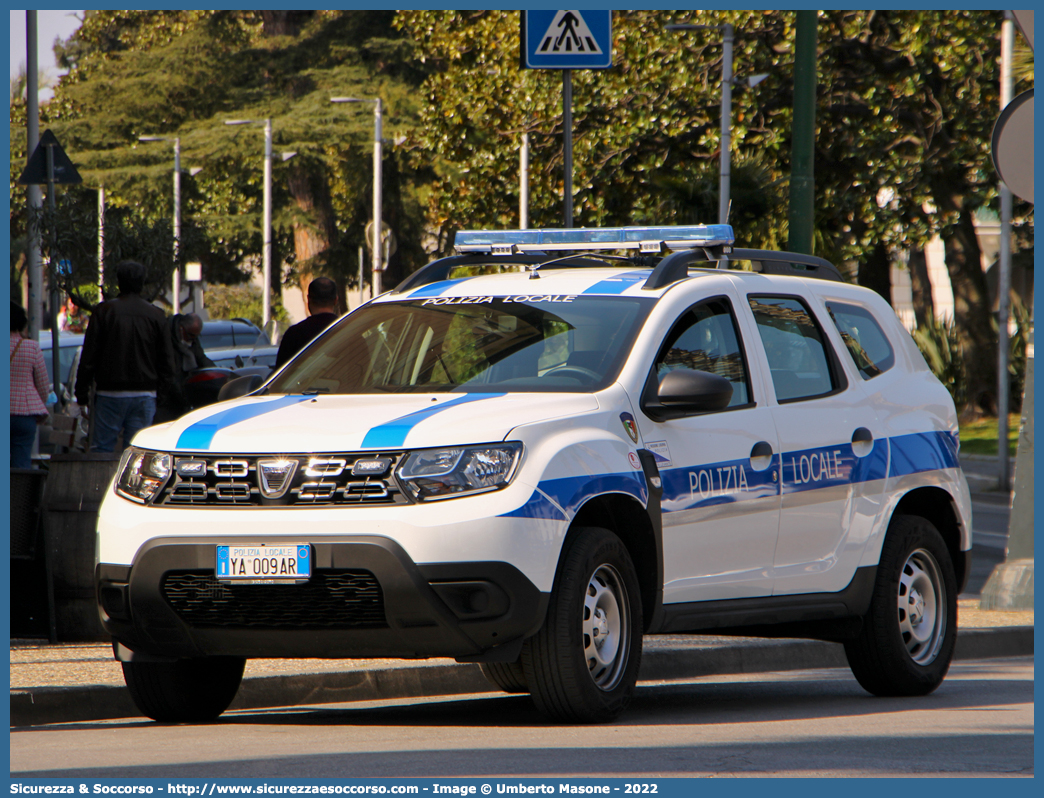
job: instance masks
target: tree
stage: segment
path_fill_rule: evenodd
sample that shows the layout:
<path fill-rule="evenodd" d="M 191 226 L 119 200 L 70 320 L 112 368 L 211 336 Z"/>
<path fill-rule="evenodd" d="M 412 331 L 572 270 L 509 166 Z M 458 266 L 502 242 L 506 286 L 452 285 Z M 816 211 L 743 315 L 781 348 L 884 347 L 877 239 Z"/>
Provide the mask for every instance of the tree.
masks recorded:
<path fill-rule="evenodd" d="M 890 267 L 903 251 L 921 252 L 935 234 L 943 237 L 956 300 L 958 332 L 968 359 L 970 396 L 988 408 L 995 375 L 995 343 L 972 217 L 995 197 L 996 180 L 988 152 L 997 99 L 1000 12 L 946 11 L 820 11 L 816 137 L 816 253 L 850 268 L 860 282 L 890 299 Z M 667 22 L 732 23 L 737 31 L 735 57 L 737 73 L 767 72 L 772 77 L 753 90 L 738 90 L 733 102 L 734 222 L 738 238 L 751 246 L 776 247 L 787 239 L 781 188 L 789 178 L 793 56 L 793 14 L 785 12 L 640 12 L 614 13 L 614 66 L 611 70 L 574 72 L 574 217 L 580 226 L 704 221 L 715 218 L 720 86 L 720 36 L 711 30 L 678 35 L 664 31 Z M 395 19 L 435 70 L 425 83 L 428 101 L 414 147 L 426 158 L 439 154 L 428 214 L 444 252 L 456 228 L 517 225 L 517 151 L 520 134 L 531 134 L 531 225 L 561 225 L 562 167 L 560 77 L 553 73 L 516 67 L 517 13 L 484 11 L 403 11 Z M 931 298 L 925 272 L 918 272 L 920 297 Z"/>
<path fill-rule="evenodd" d="M 48 269 L 48 284 L 65 293 L 81 308 L 92 309 L 100 300 L 117 294 L 115 273 L 117 264 L 127 259 L 141 262 L 146 267 L 146 281 L 142 295 L 151 302 L 160 298 L 169 285 L 174 268 L 172 228 L 166 220 L 145 218 L 126 207 L 112 209 L 105 216 L 103 296 L 98 292 L 98 223 L 95 191 L 74 187 L 60 195 L 53 210 L 49 203 L 29 213 L 28 226 L 37 232 Z M 181 249 L 187 260 L 196 259 L 206 248 L 206 240 L 201 229 L 191 222 L 182 228 Z"/>
<path fill-rule="evenodd" d="M 561 75 L 554 71 L 518 69 L 518 11 L 400 11 L 395 23 L 413 39 L 433 73 L 426 82 L 427 103 L 422 112 L 423 124 L 412 143 L 417 159 L 438 155 L 428 217 L 438 235 L 438 250 L 445 251 L 456 228 L 518 225 L 518 146 L 523 132 L 530 136 L 530 225 L 560 227 L 562 218 L 563 162 L 561 119 Z M 702 191 L 685 187 L 716 180 L 721 39 L 711 32 L 693 39 L 664 30 L 674 16 L 663 12 L 632 11 L 614 13 L 614 67 L 606 71 L 586 70 L 573 72 L 574 223 L 579 226 L 671 222 L 700 208 Z M 733 136 L 754 173 L 773 163 L 784 140 L 775 121 L 790 112 L 768 92 L 736 91 Z M 790 25 L 786 17 L 737 12 L 727 15 L 743 32 L 736 49 L 736 62 L 751 72 L 764 71 L 772 56 L 769 43 Z M 761 224 L 773 214 L 745 216 L 738 207 L 737 227 L 758 229 L 763 240 L 779 240 L 779 227 Z M 716 23 L 720 16 L 697 11 L 684 19 Z"/>
<path fill-rule="evenodd" d="M 61 50 L 70 68 L 44 114 L 90 184 L 104 183 L 112 206 L 145 209 L 149 218 L 170 218 L 170 147 L 134 144 L 140 134 L 180 135 L 185 164 L 205 167 L 184 189 L 183 215 L 204 229 L 209 247 L 201 256 L 208 278 L 236 282 L 244 263 L 256 265 L 261 246 L 261 136 L 257 128 L 225 128 L 227 118 L 273 119 L 277 149 L 298 152 L 290 163 L 275 162 L 274 249 L 286 281 L 305 284 L 313 274 L 327 274 L 344 286 L 356 284 L 357 249 L 370 216 L 372 116 L 365 105 L 330 106 L 330 95 L 382 96 L 386 136 L 406 141 L 384 158 L 384 215 L 400 243 L 384 281 L 390 286 L 434 253 L 447 252 L 456 229 L 518 225 L 518 147 L 523 133 L 531 139 L 531 226 L 561 226 L 563 198 L 561 77 L 557 72 L 519 69 L 517 11 L 88 11 L 82 28 Z M 987 405 L 995 368 L 988 306 L 971 219 L 994 198 L 996 182 L 989 156 L 989 137 L 996 114 L 999 11 L 820 11 L 816 155 L 816 253 L 844 265 L 863 283 L 889 296 L 889 267 L 908 250 L 915 269 L 929 239 L 942 235 L 959 308 L 957 329 L 970 364 L 969 395 Z M 719 162 L 721 36 L 714 30 L 670 32 L 667 23 L 734 24 L 736 73 L 771 75 L 754 89 L 736 87 L 732 106 L 733 225 L 746 246 L 776 248 L 787 240 L 784 188 L 789 178 L 794 18 L 790 12 L 632 11 L 614 13 L 614 67 L 573 72 L 574 223 L 580 226 L 688 223 L 715 218 Z M 24 104 L 12 103 L 12 176 L 24 157 Z M 12 183 L 12 240 L 24 234 L 24 198 Z M 920 317 L 927 318 L 930 287 L 919 270 Z M 1031 240 L 1031 209 L 1022 209 Z"/>
<path fill-rule="evenodd" d="M 180 136 L 184 166 L 203 165 L 198 177 L 183 180 L 182 225 L 192 220 L 208 235 L 209 247 L 199 255 L 207 278 L 233 283 L 247 278 L 240 265 L 260 263 L 263 137 L 256 128 L 228 128 L 223 121 L 233 118 L 272 119 L 276 151 L 293 150 L 298 155 L 285 166 L 276 154 L 273 182 L 273 262 L 284 263 L 286 282 L 307 282 L 312 272 L 329 274 L 345 286 L 356 281 L 354 248 L 362 243 L 362 229 L 370 215 L 372 123 L 364 117 L 329 105 L 331 94 L 356 93 L 385 99 L 387 132 L 394 134 L 411 126 L 417 110 L 414 89 L 423 75 L 410 65 L 408 43 L 390 27 L 392 12 L 142 11 L 92 11 L 62 52 L 70 68 L 42 115 L 77 164 L 87 184 L 105 186 L 110 208 L 144 208 L 149 219 L 171 219 L 171 153 L 169 145 L 137 143 L 139 135 Z M 385 195 L 400 207 L 385 207 L 384 215 L 402 224 L 398 257 L 407 272 L 422 262 L 423 213 L 408 171 L 401 178 L 406 185 Z M 24 215 L 24 198 L 12 189 L 12 211 Z M 12 134 L 12 163 L 25 156 L 17 151 Z"/>

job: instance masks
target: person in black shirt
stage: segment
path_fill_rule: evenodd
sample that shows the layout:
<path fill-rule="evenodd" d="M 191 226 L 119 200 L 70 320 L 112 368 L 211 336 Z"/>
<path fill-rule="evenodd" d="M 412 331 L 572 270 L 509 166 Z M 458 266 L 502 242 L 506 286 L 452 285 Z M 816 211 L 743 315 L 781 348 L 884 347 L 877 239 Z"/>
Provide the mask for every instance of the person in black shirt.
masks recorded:
<path fill-rule="evenodd" d="M 318 277 L 309 284 L 307 295 L 308 318 L 290 327 L 283 335 L 277 355 L 275 368 L 281 367 L 337 319 L 337 290 L 334 281 L 326 277 Z"/>
<path fill-rule="evenodd" d="M 139 430 L 152 424 L 155 416 L 157 390 L 173 377 L 173 353 L 166 317 L 162 310 L 142 298 L 146 275 L 145 266 L 133 261 L 123 261 L 116 267 L 119 297 L 100 303 L 93 311 L 85 334 L 74 393 L 81 407 L 88 407 L 94 419 L 91 452 L 113 452 L 121 431 L 125 447 Z"/>
<path fill-rule="evenodd" d="M 192 409 L 186 390 L 186 377 L 195 370 L 214 367 L 215 363 L 206 355 L 200 340 L 203 324 L 201 317 L 195 313 L 174 315 L 169 321 L 170 335 L 174 359 L 173 364 L 173 375 L 171 381 L 161 387 L 157 401 L 157 407 L 154 423 L 160 423 L 177 419 Z"/>

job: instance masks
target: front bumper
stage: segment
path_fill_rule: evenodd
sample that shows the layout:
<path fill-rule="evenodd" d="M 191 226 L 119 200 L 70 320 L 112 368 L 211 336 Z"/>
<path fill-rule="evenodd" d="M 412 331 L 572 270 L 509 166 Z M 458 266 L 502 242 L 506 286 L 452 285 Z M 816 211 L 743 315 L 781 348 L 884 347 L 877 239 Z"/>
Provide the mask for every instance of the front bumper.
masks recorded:
<path fill-rule="evenodd" d="M 286 535 L 279 538 L 288 543 L 313 543 L 314 578 L 304 585 L 226 585 L 215 580 L 216 545 L 238 542 L 227 537 L 155 538 L 141 547 L 131 566 L 100 563 L 96 571 L 97 595 L 103 625 L 119 644 L 138 655 L 175 658 L 226 655 L 260 658 L 448 657 L 498 660 L 541 626 L 549 599 L 519 569 L 506 562 L 415 563 L 395 541 L 377 536 L 348 536 L 336 541 Z"/>

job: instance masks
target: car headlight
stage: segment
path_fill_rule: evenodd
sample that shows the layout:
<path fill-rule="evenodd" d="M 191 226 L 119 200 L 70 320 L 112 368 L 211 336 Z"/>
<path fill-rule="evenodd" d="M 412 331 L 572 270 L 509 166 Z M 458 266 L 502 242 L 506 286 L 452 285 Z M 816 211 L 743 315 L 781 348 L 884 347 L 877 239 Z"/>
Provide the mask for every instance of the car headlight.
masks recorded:
<path fill-rule="evenodd" d="M 170 454 L 139 449 L 130 446 L 123 454 L 116 476 L 115 489 L 118 494 L 131 500 L 142 503 L 148 503 L 158 495 L 170 477 L 172 469 L 172 458 Z"/>
<path fill-rule="evenodd" d="M 518 442 L 497 444 L 412 451 L 405 458 L 397 473 L 400 483 L 416 500 L 437 500 L 497 490 L 506 487 L 515 476 L 523 445 Z"/>

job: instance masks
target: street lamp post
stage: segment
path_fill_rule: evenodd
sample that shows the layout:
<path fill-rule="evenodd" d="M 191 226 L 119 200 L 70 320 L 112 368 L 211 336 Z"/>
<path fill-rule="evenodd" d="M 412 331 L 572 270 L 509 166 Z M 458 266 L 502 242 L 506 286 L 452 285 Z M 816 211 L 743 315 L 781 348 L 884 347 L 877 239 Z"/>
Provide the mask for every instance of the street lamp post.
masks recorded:
<path fill-rule="evenodd" d="M 677 24 L 667 25 L 666 29 L 674 31 L 685 30 L 722 30 L 723 40 L 720 147 L 721 151 L 719 187 L 719 224 L 727 224 L 729 213 L 731 182 L 731 115 L 732 87 L 736 80 L 733 74 L 733 61 L 734 27 L 730 22 L 719 25 L 687 24 Z M 753 76 L 745 82 L 752 88 L 768 76 L 763 74 Z"/>
<path fill-rule="evenodd" d="M 98 244 L 97 253 L 98 275 L 98 303 L 104 301 L 104 226 L 105 204 L 105 191 L 104 186 L 99 186 L 98 191 Z"/>
<path fill-rule="evenodd" d="M 181 177 L 180 154 L 180 137 L 139 136 L 139 141 L 143 142 L 162 141 L 174 141 L 174 164 L 173 183 L 174 199 L 173 222 L 173 239 L 174 269 L 172 279 L 172 307 L 175 314 L 180 313 L 180 302 L 181 280 L 179 257 L 180 256 L 181 216 Z"/>
<path fill-rule="evenodd" d="M 262 316 L 263 325 L 267 325 L 271 316 L 271 257 L 272 253 L 271 232 L 272 197 L 272 127 L 270 117 L 263 120 L 226 120 L 225 125 L 238 125 L 259 124 L 263 125 L 265 138 L 264 164 L 263 201 L 263 220 L 262 227 L 263 243 L 262 247 L 263 277 L 264 282 Z"/>
<path fill-rule="evenodd" d="M 372 265 L 373 297 L 381 294 L 382 248 L 382 102 L 380 98 L 335 97 L 330 99 L 331 103 L 375 103 L 375 109 L 373 209 L 374 227 L 372 254 Z"/>

